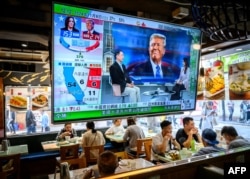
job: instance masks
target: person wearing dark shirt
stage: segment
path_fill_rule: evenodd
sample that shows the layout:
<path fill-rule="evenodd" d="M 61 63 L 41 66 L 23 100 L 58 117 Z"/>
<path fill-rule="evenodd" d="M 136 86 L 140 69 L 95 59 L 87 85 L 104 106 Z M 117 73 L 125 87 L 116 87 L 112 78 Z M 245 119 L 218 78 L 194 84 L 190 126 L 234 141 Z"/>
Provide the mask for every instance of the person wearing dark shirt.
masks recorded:
<path fill-rule="evenodd" d="M 173 75 L 173 72 L 170 65 L 165 62 L 163 62 L 163 56 L 165 55 L 166 49 L 166 37 L 161 34 L 155 33 L 150 36 L 149 47 L 148 46 L 150 59 L 147 60 L 141 63 L 136 64 L 129 73 L 133 76 L 148 76 L 156 78 L 161 78 Z"/>
<path fill-rule="evenodd" d="M 193 118 L 189 117 L 185 117 L 184 119 L 183 117 L 183 124 L 184 128 L 180 128 L 177 132 L 176 134 L 176 138 L 177 142 L 181 145 L 181 148 L 190 148 L 191 146 L 191 142 L 193 138 L 196 142 L 202 142 L 200 135 L 197 128 L 195 127 L 194 123 Z"/>
<path fill-rule="evenodd" d="M 78 37 L 80 36 L 79 31 L 79 30 L 75 28 L 75 24 L 76 24 L 74 17 L 73 17 L 70 16 L 66 17 L 65 21 L 65 25 L 62 29 L 61 27 L 61 36 L 66 37 Z"/>
<path fill-rule="evenodd" d="M 129 76 L 127 72 L 126 68 L 124 64 L 122 64 L 124 57 L 124 55 L 122 51 L 120 50 L 116 50 L 115 54 L 115 58 L 116 60 L 110 67 L 111 84 L 116 84 L 120 85 L 121 94 L 125 95 L 129 95 L 129 99 L 131 103 L 140 102 L 140 88 L 134 85 Z"/>
<path fill-rule="evenodd" d="M 238 136 L 238 134 L 236 130 L 233 126 L 224 126 L 221 131 L 221 136 L 225 139 L 227 146 L 228 144 L 228 149 L 230 149 L 246 146 L 250 146 L 250 141 L 249 141 L 241 136 Z"/>
<path fill-rule="evenodd" d="M 70 138 L 73 138 L 77 136 L 77 135 L 76 131 L 72 128 L 72 124 L 70 123 L 66 123 L 65 122 L 64 127 L 65 128 L 61 129 L 56 138 L 56 140 L 65 140 L 65 136 L 70 136 Z"/>
<path fill-rule="evenodd" d="M 33 112 L 32 111 L 32 107 L 29 107 L 31 108 L 27 110 L 26 115 L 26 122 L 27 134 L 34 133 L 36 133 L 36 120 Z"/>
<path fill-rule="evenodd" d="M 86 22 L 86 28 L 87 30 L 82 32 L 82 37 L 83 39 L 96 40 L 101 40 L 100 33 L 94 30 L 94 24 L 95 24 L 93 19 L 87 19 Z"/>
<path fill-rule="evenodd" d="M 215 133 L 212 129 L 206 128 L 208 129 L 203 130 L 202 133 L 202 142 L 204 146 L 204 147 L 199 150 L 198 152 L 193 155 L 194 156 L 198 156 L 207 154 L 212 153 L 219 152 L 223 152 L 226 150 L 223 148 L 221 148 L 216 145 L 219 143 L 216 139 L 217 137 L 216 131 Z"/>

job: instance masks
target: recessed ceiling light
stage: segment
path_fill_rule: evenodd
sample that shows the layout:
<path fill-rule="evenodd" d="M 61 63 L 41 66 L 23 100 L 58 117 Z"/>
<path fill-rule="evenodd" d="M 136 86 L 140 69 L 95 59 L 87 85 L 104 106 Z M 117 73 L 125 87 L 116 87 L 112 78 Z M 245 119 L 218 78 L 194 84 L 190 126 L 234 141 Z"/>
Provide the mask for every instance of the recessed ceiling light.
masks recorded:
<path fill-rule="evenodd" d="M 243 49 L 241 48 L 238 48 L 234 50 L 238 51 L 241 51 Z"/>
<path fill-rule="evenodd" d="M 22 43 L 21 45 L 22 47 L 26 47 L 29 46 L 25 43 Z"/>
<path fill-rule="evenodd" d="M 216 49 L 214 48 L 208 48 L 208 51 L 214 51 Z"/>

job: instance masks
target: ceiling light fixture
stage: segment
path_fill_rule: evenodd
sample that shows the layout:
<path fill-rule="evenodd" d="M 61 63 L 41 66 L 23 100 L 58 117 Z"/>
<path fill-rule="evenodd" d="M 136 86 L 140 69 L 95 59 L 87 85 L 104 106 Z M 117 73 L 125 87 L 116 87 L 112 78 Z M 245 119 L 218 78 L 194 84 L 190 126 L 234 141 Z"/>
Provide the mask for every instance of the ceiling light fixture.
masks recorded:
<path fill-rule="evenodd" d="M 21 46 L 23 47 L 27 47 L 29 45 L 26 43 L 22 43 Z"/>
<path fill-rule="evenodd" d="M 214 51 L 216 49 L 214 48 L 208 48 L 208 51 Z"/>
<path fill-rule="evenodd" d="M 206 36 L 210 37 L 211 40 L 216 41 L 222 41 L 220 42 L 230 41 L 245 40 L 250 38 L 248 34 L 250 30 L 249 26 L 250 16 L 249 17 L 250 9 L 250 5 L 249 1 L 229 1 L 207 0 L 192 0 L 192 15 L 194 20 L 199 28 L 203 31 Z"/>

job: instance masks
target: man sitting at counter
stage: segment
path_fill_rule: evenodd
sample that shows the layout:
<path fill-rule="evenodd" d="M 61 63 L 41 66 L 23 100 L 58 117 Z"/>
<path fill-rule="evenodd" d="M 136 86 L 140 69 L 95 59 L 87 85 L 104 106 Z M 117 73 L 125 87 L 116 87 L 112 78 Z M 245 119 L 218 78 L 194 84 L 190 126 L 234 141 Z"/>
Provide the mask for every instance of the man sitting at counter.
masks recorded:
<path fill-rule="evenodd" d="M 250 146 L 250 142 L 242 137 L 243 136 L 238 136 L 238 134 L 236 130 L 233 126 L 224 126 L 221 131 L 221 136 L 223 136 L 228 146 L 228 149 L 232 149 L 234 148 L 246 146 Z"/>
<path fill-rule="evenodd" d="M 218 147 L 217 144 L 220 143 L 216 140 L 217 136 L 216 131 L 215 133 L 212 129 L 206 128 L 208 129 L 203 130 L 202 135 L 202 142 L 204 146 L 204 148 L 201 148 L 198 152 L 193 155 L 194 156 L 198 156 L 207 154 L 212 153 L 224 151 L 226 150 L 223 148 Z"/>
<path fill-rule="evenodd" d="M 165 120 L 160 123 L 160 124 L 162 131 L 152 138 L 152 143 L 151 160 L 154 162 L 152 163 L 156 163 L 157 161 L 157 157 L 156 159 L 155 154 L 163 154 L 168 151 L 172 149 L 175 149 L 180 150 L 180 145 L 175 139 L 172 135 L 172 126 L 170 121 Z"/>
<path fill-rule="evenodd" d="M 193 139 L 197 142 L 201 143 L 202 142 L 199 132 L 198 134 L 198 129 L 195 127 L 193 118 L 189 117 L 184 117 L 183 120 L 183 124 L 184 128 L 180 128 L 177 132 L 176 134 L 176 138 L 177 142 L 181 145 L 181 148 L 190 148 L 191 146 L 192 139 Z"/>
<path fill-rule="evenodd" d="M 66 135 L 67 136 L 71 136 L 69 137 L 71 138 L 77 137 L 77 135 L 76 131 L 72 128 L 72 124 L 70 123 L 66 123 L 65 122 L 64 127 L 65 128 L 61 129 L 56 138 L 56 140 L 60 141 L 61 140 L 65 140 Z"/>

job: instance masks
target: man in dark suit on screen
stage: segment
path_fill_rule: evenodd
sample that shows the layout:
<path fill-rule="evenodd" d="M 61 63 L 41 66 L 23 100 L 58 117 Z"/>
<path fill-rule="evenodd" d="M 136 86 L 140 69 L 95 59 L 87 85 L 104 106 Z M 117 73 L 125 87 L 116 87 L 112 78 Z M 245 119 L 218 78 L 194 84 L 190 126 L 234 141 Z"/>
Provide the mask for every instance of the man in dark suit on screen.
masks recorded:
<path fill-rule="evenodd" d="M 133 103 L 140 101 L 140 88 L 134 85 L 129 77 L 125 66 L 122 62 L 124 58 L 124 55 L 122 51 L 121 50 L 117 50 L 115 53 L 115 57 L 116 61 L 110 66 L 110 74 L 112 82 L 112 84 L 116 84 L 120 85 L 121 93 L 121 94 L 125 95 L 129 95 L 130 102 Z"/>
<path fill-rule="evenodd" d="M 96 40 L 101 40 L 100 33 L 94 30 L 94 20 L 90 19 L 87 19 L 86 22 L 86 29 L 88 30 L 84 31 L 83 30 L 82 37 L 83 39 Z"/>
<path fill-rule="evenodd" d="M 149 76 L 157 78 L 162 78 L 171 75 L 173 75 L 173 73 L 170 65 L 165 62 L 162 61 L 162 59 L 165 53 L 166 42 L 166 38 L 164 35 L 156 33 L 155 33 L 150 36 L 149 49 L 149 51 L 150 59 L 145 62 L 140 63 L 134 66 L 130 72 L 131 75 L 134 76 Z"/>

